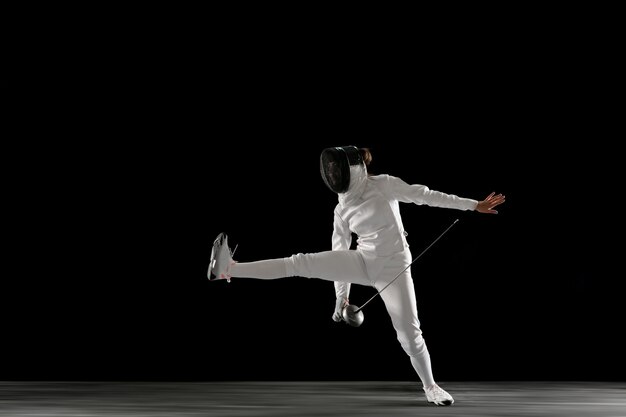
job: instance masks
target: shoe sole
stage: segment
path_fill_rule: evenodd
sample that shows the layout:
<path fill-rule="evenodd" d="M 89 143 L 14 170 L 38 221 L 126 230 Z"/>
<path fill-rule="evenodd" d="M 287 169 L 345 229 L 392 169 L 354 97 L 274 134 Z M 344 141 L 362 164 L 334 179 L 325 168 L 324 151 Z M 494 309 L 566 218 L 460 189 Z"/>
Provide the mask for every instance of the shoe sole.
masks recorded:
<path fill-rule="evenodd" d="M 440 403 L 433 401 L 427 401 L 430 403 L 434 404 L 438 406 L 449 406 L 455 403 L 453 402 L 455 401 L 447 401 Z"/>
<path fill-rule="evenodd" d="M 207 273 L 207 277 L 209 281 L 217 280 L 217 277 L 212 271 L 216 263 L 217 251 L 216 247 L 222 245 L 224 241 L 224 233 L 220 233 L 214 241 L 213 245 L 209 264 Z"/>

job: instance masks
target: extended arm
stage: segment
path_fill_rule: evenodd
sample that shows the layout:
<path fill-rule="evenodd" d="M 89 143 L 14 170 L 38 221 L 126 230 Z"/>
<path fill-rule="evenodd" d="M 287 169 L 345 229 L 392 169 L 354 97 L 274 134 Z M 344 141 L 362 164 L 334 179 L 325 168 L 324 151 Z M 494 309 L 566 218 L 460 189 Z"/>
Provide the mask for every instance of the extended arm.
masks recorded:
<path fill-rule="evenodd" d="M 425 204 L 430 206 L 459 209 L 460 210 L 474 210 L 482 213 L 497 214 L 495 207 L 505 202 L 505 196 L 501 194 L 496 194 L 493 192 L 481 201 L 461 197 L 429 189 L 427 186 L 418 184 L 410 185 L 397 177 L 389 176 L 390 185 L 394 197 L 403 202 L 411 202 L 417 204 Z"/>
<path fill-rule="evenodd" d="M 404 202 L 411 202 L 420 205 L 424 204 L 430 206 L 448 208 L 452 208 L 462 210 L 475 210 L 479 201 L 471 199 L 459 197 L 452 194 L 448 194 L 430 189 L 426 186 L 417 184 L 409 185 L 398 177 L 389 176 L 390 187 L 394 197 L 399 201 Z"/>

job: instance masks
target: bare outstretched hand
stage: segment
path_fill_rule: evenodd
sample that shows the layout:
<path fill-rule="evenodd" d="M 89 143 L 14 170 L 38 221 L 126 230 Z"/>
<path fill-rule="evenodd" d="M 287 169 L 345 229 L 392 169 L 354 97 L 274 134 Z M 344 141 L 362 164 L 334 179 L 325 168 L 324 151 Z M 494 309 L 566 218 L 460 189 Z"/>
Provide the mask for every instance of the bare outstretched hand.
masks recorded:
<path fill-rule="evenodd" d="M 495 194 L 495 192 L 492 192 L 483 200 L 478 203 L 475 210 L 481 213 L 497 214 L 499 212 L 496 210 L 494 210 L 495 207 L 505 202 L 505 196 L 501 194 Z"/>

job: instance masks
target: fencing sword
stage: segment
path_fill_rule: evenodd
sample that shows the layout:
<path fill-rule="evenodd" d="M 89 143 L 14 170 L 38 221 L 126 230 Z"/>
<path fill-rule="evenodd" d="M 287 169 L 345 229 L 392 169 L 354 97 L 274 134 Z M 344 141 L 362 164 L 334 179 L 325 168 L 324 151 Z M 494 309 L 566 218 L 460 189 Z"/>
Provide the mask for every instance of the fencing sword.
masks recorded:
<path fill-rule="evenodd" d="M 446 229 L 427 247 L 393 279 L 384 287 L 368 300 L 360 307 L 353 305 L 347 305 L 342 311 L 342 315 L 344 322 L 354 327 L 358 327 L 364 322 L 364 316 L 362 311 L 365 306 L 372 301 L 375 297 L 379 295 L 402 274 L 427 251 L 446 233 L 460 220 L 457 219 Z"/>

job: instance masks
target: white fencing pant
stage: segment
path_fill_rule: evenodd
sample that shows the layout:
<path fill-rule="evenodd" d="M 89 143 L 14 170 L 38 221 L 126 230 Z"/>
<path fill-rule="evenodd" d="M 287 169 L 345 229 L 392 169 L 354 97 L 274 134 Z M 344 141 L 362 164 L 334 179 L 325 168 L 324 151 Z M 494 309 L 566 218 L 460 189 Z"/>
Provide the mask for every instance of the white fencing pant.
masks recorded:
<path fill-rule="evenodd" d="M 404 251 L 390 256 L 382 257 L 356 250 L 334 251 L 306 254 L 299 253 L 290 257 L 246 263 L 235 263 L 229 270 L 232 277 L 274 279 L 295 276 L 353 283 L 375 287 L 377 291 L 381 290 L 405 268 L 410 264 L 412 259 L 410 251 L 407 247 Z M 380 294 L 397 334 L 398 341 L 409 357 L 414 368 L 425 387 L 435 384 L 432 373 L 430 356 L 421 331 L 417 313 L 416 296 L 409 267 L 396 280 Z"/>

